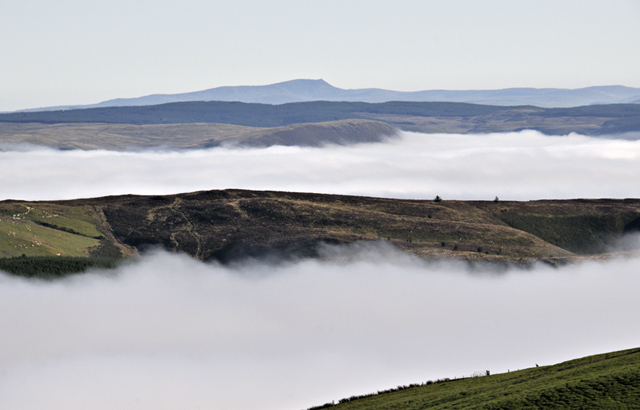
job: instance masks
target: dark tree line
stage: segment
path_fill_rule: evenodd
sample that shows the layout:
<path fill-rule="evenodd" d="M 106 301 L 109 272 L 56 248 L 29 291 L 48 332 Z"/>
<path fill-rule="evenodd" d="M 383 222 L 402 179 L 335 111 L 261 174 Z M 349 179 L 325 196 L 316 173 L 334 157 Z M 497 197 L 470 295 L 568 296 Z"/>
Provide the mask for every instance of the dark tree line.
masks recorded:
<path fill-rule="evenodd" d="M 106 268 L 108 269 L 116 267 L 117 259 L 111 258 L 94 258 L 57 256 L 53 257 L 32 257 L 20 256 L 22 257 L 4 258 L 0 258 L 0 270 L 14 276 L 51 280 L 74 274 L 81 273 L 91 268 Z"/>

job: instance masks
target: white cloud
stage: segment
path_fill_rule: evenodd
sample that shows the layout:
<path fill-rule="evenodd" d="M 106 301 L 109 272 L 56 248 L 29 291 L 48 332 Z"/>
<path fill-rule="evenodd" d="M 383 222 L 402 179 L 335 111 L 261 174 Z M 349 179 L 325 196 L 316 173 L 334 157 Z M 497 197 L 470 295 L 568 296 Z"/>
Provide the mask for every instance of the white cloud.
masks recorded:
<path fill-rule="evenodd" d="M 359 244 L 346 248 L 327 248 L 324 260 L 305 260 L 291 264 L 267 265 L 256 262 L 234 267 L 203 264 L 183 255 L 156 253 L 143 257 L 139 262 L 120 268 L 117 274 L 93 273 L 54 283 L 37 283 L 0 275 L 0 401 L 5 409 L 105 409 L 112 408 L 165 409 L 186 408 L 299 409 L 348 396 L 431 379 L 468 375 L 489 369 L 493 373 L 636 346 L 640 330 L 632 324 L 640 305 L 636 290 L 640 284 L 638 258 L 568 266 L 557 270 L 542 266 L 529 270 L 512 269 L 498 274 L 470 270 L 463 265 L 426 263 L 380 244 L 374 247 Z"/>
<path fill-rule="evenodd" d="M 438 195 L 447 199 L 510 199 L 525 200 L 546 198 L 607 197 L 623 198 L 637 196 L 636 186 L 640 185 L 640 141 L 593 138 L 573 134 L 568 136 L 545 136 L 534 131 L 525 131 L 517 133 L 475 135 L 403 133 L 403 138 L 383 144 L 365 144 L 347 147 L 331 146 L 323 148 L 275 147 L 264 149 L 235 149 L 223 148 L 177 152 L 164 151 L 130 152 L 88 151 L 58 151 L 46 149 L 0 151 L 0 199 L 67 199 L 118 194 L 163 194 L 214 189 L 235 188 L 315 192 L 410 198 L 432 198 Z"/>
<path fill-rule="evenodd" d="M 157 253 L 119 269 L 118 274 L 94 273 L 55 283 L 31 282 L 0 275 L 0 402 L 8 409 L 167 408 L 299 409 L 348 396 L 431 379 L 469 375 L 486 369 L 496 372 L 636 346 L 640 331 L 629 325 L 640 307 L 637 296 L 639 259 L 629 259 L 574 265 L 555 270 L 541 266 L 529 271 L 471 272 L 460 264 L 428 264 L 390 249 L 355 245 L 349 248 L 327 248 L 325 258 L 276 266 L 257 262 L 234 267 L 202 264 L 186 256 Z M 206 189 L 238 188 L 284 190 L 415 198 L 516 199 L 638 196 L 634 188 L 640 184 L 640 142 L 579 136 L 549 137 L 530 131 L 517 133 L 478 135 L 432 135 L 405 133 L 403 138 L 384 144 L 318 148 L 281 147 L 172 152 L 57 151 L 30 147 L 0 152 L 0 199 L 66 199 L 116 194 L 164 194 Z M 619 246 L 637 249 L 637 238 L 627 238 Z"/>

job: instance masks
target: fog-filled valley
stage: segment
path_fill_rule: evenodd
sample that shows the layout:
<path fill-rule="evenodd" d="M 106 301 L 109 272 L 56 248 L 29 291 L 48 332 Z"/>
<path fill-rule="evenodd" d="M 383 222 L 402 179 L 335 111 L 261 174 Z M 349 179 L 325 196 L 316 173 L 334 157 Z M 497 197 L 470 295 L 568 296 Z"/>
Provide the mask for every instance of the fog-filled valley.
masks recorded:
<path fill-rule="evenodd" d="M 640 303 L 635 292 L 640 283 L 638 258 L 585 263 L 556 269 L 543 266 L 527 269 L 515 268 L 494 272 L 454 263 L 429 263 L 400 253 L 382 242 L 377 244 L 360 243 L 347 247 L 326 247 L 322 260 L 303 260 L 292 263 L 266 264 L 255 261 L 229 267 L 198 262 L 184 255 L 153 252 L 114 271 L 97 271 L 48 284 L 0 275 L 0 304 L 2 311 L 0 349 L 0 401 L 10 409 L 144 408 L 149 409 L 200 408 L 267 409 L 304 408 L 355 394 L 446 377 L 462 377 L 489 370 L 494 373 L 552 363 L 589 354 L 636 346 L 640 333 L 634 322 Z"/>
<path fill-rule="evenodd" d="M 168 194 L 201 190 L 235 188 L 345 194 L 400 198 L 429 199 L 438 195 L 445 199 L 509 199 L 514 200 L 588 198 L 621 198 L 638 196 L 635 188 L 640 182 L 640 140 L 595 138 L 573 134 L 566 136 L 547 136 L 534 131 L 524 131 L 517 133 L 467 135 L 402 133 L 400 137 L 384 143 L 361 144 L 350 146 L 329 145 L 323 148 L 286 147 L 252 148 L 214 148 L 206 150 L 154 150 L 131 152 L 70 150 L 61 151 L 24 145 L 0 146 L 0 199 L 46 200 L 83 198 L 119 194 Z"/>
<path fill-rule="evenodd" d="M 638 295 L 640 259 L 636 257 L 586 262 L 554 268 L 540 264 L 528 268 L 427 261 L 402 253 L 384 241 L 322 247 L 321 258 L 285 262 L 253 260 L 227 266 L 200 262 L 185 255 L 152 250 L 109 271 L 98 270 L 52 282 L 25 280 L 0 273 L 0 404 L 9 409 L 209 408 L 224 409 L 301 409 L 349 396 L 427 380 L 467 376 L 488 370 L 493 373 L 555 363 L 577 357 L 638 346 L 640 331 L 633 323 L 640 306 Z M 120 194 L 168 194 L 201 190 L 234 188 L 312 192 L 423 199 L 508 199 L 512 200 L 636 197 L 640 180 L 640 140 L 586 137 L 581 135 L 547 136 L 531 130 L 517 133 L 474 135 L 405 133 L 384 143 L 321 147 L 219 148 L 181 151 L 163 150 L 128 152 L 102 151 L 62 151 L 30 146 L 2 146 L 0 153 L 0 199 L 46 200 L 82 198 Z M 620 248 L 637 249 L 637 237 L 626 237 Z"/>

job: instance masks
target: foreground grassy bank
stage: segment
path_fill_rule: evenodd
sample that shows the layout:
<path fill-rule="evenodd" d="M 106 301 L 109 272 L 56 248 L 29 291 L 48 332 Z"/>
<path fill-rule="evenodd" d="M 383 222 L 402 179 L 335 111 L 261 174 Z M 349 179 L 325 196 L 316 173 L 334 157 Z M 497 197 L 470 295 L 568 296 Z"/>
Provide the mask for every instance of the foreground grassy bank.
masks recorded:
<path fill-rule="evenodd" d="M 561 363 L 556 365 L 539 367 L 495 375 L 452 380 L 433 381 L 411 386 L 404 386 L 384 392 L 342 399 L 335 404 L 331 403 L 309 408 L 315 410 L 326 408 L 344 410 L 385 410 L 398 409 L 407 410 L 430 409 L 478 409 L 497 410 L 520 409 L 640 409 L 640 348 L 586 357 Z"/>

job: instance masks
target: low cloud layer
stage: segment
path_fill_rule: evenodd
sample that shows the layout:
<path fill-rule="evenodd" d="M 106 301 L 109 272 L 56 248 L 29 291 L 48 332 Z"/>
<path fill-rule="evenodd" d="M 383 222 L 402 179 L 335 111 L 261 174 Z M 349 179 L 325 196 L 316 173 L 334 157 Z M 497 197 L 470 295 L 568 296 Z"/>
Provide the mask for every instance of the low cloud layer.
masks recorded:
<path fill-rule="evenodd" d="M 499 274 L 483 271 L 471 271 L 463 265 L 426 263 L 381 244 L 326 249 L 324 260 L 306 260 L 291 264 L 268 265 L 255 262 L 233 267 L 203 264 L 185 256 L 158 252 L 113 272 L 97 272 L 54 283 L 34 282 L 0 275 L 0 404 L 11 410 L 44 408 L 55 410 L 131 408 L 140 409 L 300 409 L 348 396 L 443 377 L 458 377 L 488 370 L 494 373 L 557 362 L 581 356 L 637 346 L 640 330 L 635 324 L 640 305 L 637 290 L 640 286 L 640 259 L 624 259 L 567 266 L 557 270 L 541 266 L 528 270 L 513 269 Z"/>
<path fill-rule="evenodd" d="M 637 346 L 640 335 L 634 316 L 639 309 L 640 258 L 584 263 L 556 269 L 545 267 L 504 272 L 472 271 L 460 264 L 429 264 L 386 247 L 357 244 L 346 248 L 325 248 L 325 259 L 278 265 L 255 262 L 232 267 L 203 264 L 183 255 L 156 252 L 113 272 L 97 272 L 54 283 L 33 282 L 0 275 L 0 404 L 12 410 L 43 408 L 54 410 L 129 408 L 144 409 L 208 408 L 225 409 L 300 409 L 348 396 L 443 377 L 457 377 L 487 370 L 498 372 L 558 362 L 576 357 Z M 640 142 L 579 136 L 549 137 L 530 131 L 482 135 L 432 135 L 408 133 L 390 143 L 324 148 L 273 147 L 265 149 L 216 149 L 178 152 L 59 151 L 30 147 L 0 151 L 0 199 L 66 199 L 117 194 L 164 194 L 210 189 L 238 188 L 317 192 L 413 198 L 478 199 L 520 199 L 594 197 L 636 197 L 640 179 Z M 620 243 L 620 249 L 638 249 L 638 239 L 629 237 Z"/>
<path fill-rule="evenodd" d="M 594 138 L 577 135 L 563 136 L 545 136 L 532 130 L 516 133 L 474 135 L 402 133 L 402 138 L 383 144 L 365 144 L 347 147 L 333 146 L 322 148 L 274 147 L 263 149 L 241 149 L 217 148 L 206 150 L 175 152 L 142 152 L 132 153 L 101 151 L 60 151 L 22 147 L 0 152 L 0 199 L 67 199 L 118 194 L 165 194 L 201 190 L 235 188 L 315 192 L 409 198 L 432 198 L 438 195 L 446 199 L 514 199 L 635 197 L 640 183 L 640 141 Z"/>

